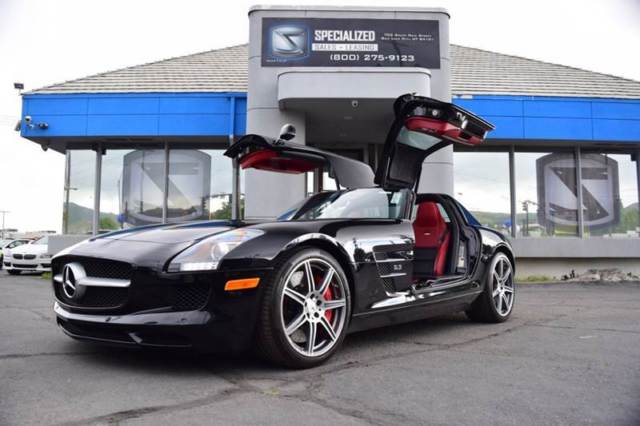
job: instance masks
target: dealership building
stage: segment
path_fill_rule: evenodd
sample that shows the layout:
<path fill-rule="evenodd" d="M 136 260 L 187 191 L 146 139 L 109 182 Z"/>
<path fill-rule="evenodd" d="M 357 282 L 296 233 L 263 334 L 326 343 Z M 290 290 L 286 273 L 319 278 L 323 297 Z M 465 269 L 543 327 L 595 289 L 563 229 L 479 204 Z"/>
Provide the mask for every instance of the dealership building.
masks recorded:
<path fill-rule="evenodd" d="M 624 271 L 640 273 L 639 199 L 640 185 L 640 82 L 515 56 L 449 44 L 449 15 L 442 9 L 325 7 L 255 7 L 249 11 L 250 29 L 249 43 L 121 69 L 48 86 L 23 94 L 21 136 L 65 157 L 63 234 L 83 235 L 142 224 L 223 218 L 270 219 L 310 193 L 336 188 L 327 171 L 285 176 L 263 171 L 241 170 L 222 152 L 247 132 L 276 136 L 283 123 L 296 125 L 297 141 L 377 165 L 392 116 L 393 99 L 404 93 L 414 93 L 456 103 L 497 126 L 480 148 L 449 147 L 429 157 L 423 166 L 419 191 L 454 194 L 483 224 L 510 236 L 519 260 L 519 274 L 556 276 L 595 267 L 617 267 Z"/>

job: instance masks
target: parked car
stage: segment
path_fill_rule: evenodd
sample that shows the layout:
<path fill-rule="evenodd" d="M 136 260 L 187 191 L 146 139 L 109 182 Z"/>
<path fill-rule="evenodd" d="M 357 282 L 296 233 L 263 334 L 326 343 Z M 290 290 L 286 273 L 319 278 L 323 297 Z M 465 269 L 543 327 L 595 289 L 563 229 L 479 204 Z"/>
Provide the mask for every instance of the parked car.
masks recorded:
<path fill-rule="evenodd" d="M 205 350 L 244 350 L 252 345 L 270 361 L 291 368 L 306 368 L 320 364 L 336 352 L 348 332 L 464 310 L 472 320 L 497 323 L 509 319 L 514 303 L 514 256 L 508 241 L 499 233 L 482 227 L 461 204 L 448 195 L 416 193 L 424 158 L 450 144 L 478 145 L 493 126 L 459 107 L 427 98 L 410 95 L 399 97 L 394 106 L 395 118 L 386 140 L 382 161 L 375 174 L 368 164 L 293 142 L 294 129 L 285 127 L 277 139 L 247 134 L 224 154 L 239 161 L 240 167 L 288 173 L 301 173 L 324 168 L 337 180 L 340 190 L 312 195 L 272 222 L 221 221 L 149 226 L 98 236 L 61 252 L 52 259 L 56 320 L 66 334 L 77 339 L 130 346 L 190 347 Z"/>
<path fill-rule="evenodd" d="M 31 242 L 31 240 L 27 239 L 18 239 L 14 240 L 2 240 L 0 243 L 0 269 L 7 266 L 10 266 L 11 262 L 11 251 L 12 249 Z"/>
<path fill-rule="evenodd" d="M 16 276 L 22 272 L 47 272 L 51 271 L 51 255 L 47 253 L 48 247 L 48 237 L 46 236 L 28 243 L 21 245 L 11 250 L 10 255 L 12 257 L 6 259 L 5 263 L 5 267 L 8 273 Z"/>

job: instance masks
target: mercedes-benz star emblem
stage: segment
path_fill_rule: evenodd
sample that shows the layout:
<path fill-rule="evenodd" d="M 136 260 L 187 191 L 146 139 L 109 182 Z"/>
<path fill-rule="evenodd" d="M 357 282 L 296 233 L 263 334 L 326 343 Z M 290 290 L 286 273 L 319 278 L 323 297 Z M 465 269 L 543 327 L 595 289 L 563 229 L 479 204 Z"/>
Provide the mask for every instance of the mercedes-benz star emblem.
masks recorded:
<path fill-rule="evenodd" d="M 282 26 L 271 29 L 271 46 L 272 54 L 276 56 L 282 56 L 289 57 L 302 56 L 307 53 L 307 30 L 304 28 L 293 26 Z"/>
<path fill-rule="evenodd" d="M 62 279 L 62 288 L 65 295 L 70 299 L 75 300 L 80 298 L 84 293 L 85 287 L 78 283 L 87 276 L 84 269 L 79 263 L 70 263 L 63 266 Z"/>

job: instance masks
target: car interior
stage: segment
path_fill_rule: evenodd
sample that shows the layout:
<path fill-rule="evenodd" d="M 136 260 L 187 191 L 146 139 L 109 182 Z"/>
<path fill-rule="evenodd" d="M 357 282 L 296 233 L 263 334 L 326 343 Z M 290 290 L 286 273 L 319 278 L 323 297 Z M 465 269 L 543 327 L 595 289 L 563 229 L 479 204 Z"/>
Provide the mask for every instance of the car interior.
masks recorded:
<path fill-rule="evenodd" d="M 459 230 L 442 204 L 436 200 L 428 197 L 426 198 L 419 196 L 414 209 L 413 225 L 415 240 L 413 270 L 414 282 L 421 282 L 444 279 L 461 275 L 454 261 L 454 253 L 459 250 Z"/>

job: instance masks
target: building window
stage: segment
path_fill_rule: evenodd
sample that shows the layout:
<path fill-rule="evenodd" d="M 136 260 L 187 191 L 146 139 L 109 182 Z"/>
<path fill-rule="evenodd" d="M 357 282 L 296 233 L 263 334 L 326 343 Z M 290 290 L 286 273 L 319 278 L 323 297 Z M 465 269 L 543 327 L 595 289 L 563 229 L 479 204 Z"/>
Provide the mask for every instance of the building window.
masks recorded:
<path fill-rule="evenodd" d="M 162 223 L 163 219 L 164 190 L 165 182 L 165 152 L 161 149 L 146 149 L 126 152 L 121 158 L 122 176 L 120 184 L 119 221 L 122 225 L 137 226 L 156 223 Z"/>
<path fill-rule="evenodd" d="M 233 169 L 231 160 L 223 155 L 224 150 L 175 149 L 169 151 L 168 176 L 165 161 L 165 149 L 144 149 L 140 150 L 122 149 L 107 149 L 102 158 L 102 169 L 100 191 L 100 211 L 98 228 L 100 232 L 163 222 L 166 213 L 166 222 L 181 222 L 193 220 L 231 219 Z M 65 191 L 64 220 L 63 229 L 66 234 L 88 234 L 92 232 L 95 188 L 96 152 L 91 150 L 70 150 L 67 154 L 67 183 Z M 243 196 L 243 186 L 240 184 L 240 211 L 242 215 Z"/>
<path fill-rule="evenodd" d="M 584 236 L 621 238 L 630 237 L 638 237 L 639 218 L 638 205 L 638 196 L 636 164 L 632 160 L 630 154 L 611 154 L 595 152 L 582 151 L 581 158 Z"/>
<path fill-rule="evenodd" d="M 515 156 L 516 228 L 518 237 L 574 237 L 578 234 L 577 188 L 575 155 L 573 151 L 563 152 L 532 153 L 516 152 Z"/>
<path fill-rule="evenodd" d="M 168 186 L 169 190 L 168 205 L 168 221 L 177 222 L 190 220 L 231 219 L 232 189 L 233 172 L 231 159 L 223 155 L 224 150 L 208 150 L 176 149 L 170 151 Z"/>
<path fill-rule="evenodd" d="M 454 195 L 476 218 L 483 225 L 499 231 L 506 235 L 510 235 L 511 221 L 509 187 L 509 164 L 508 153 L 500 152 L 454 152 Z"/>
<path fill-rule="evenodd" d="M 66 182 L 64 190 L 63 223 L 63 232 L 70 234 L 91 234 L 93 226 L 94 198 L 96 155 L 95 151 L 87 150 L 69 150 L 67 153 L 67 169 Z"/>

